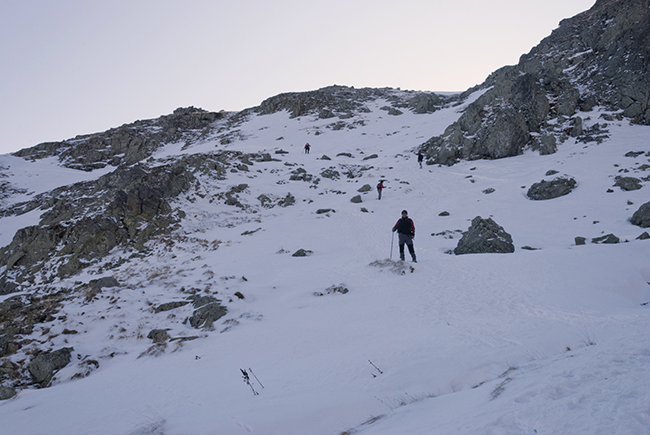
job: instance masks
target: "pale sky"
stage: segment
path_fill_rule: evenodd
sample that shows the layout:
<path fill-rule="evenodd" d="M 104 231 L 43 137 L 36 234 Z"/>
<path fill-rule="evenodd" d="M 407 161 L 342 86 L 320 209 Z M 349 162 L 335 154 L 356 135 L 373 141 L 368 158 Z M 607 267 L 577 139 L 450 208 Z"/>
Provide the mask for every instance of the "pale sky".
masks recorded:
<path fill-rule="evenodd" d="M 462 91 L 482 82 L 494 69 L 513 64 L 558 26 L 559 21 L 590 8 L 596 0 L 273 0 L 55 0 L 0 0 L 0 155 L 44 142 L 65 140 L 77 135 L 104 131 L 123 124 L 168 114 L 179 107 L 195 106 L 212 111 L 236 111 L 259 105 L 264 99 L 285 92 L 308 91 L 335 84 L 359 87 L 390 87 L 413 90 Z"/>

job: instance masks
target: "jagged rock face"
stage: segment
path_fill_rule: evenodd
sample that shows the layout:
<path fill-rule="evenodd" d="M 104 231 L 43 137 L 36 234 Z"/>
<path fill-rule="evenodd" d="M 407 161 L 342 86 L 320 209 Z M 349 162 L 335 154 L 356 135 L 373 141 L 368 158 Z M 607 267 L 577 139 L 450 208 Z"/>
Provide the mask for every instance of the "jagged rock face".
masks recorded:
<path fill-rule="evenodd" d="M 25 158 L 38 159 L 57 155 L 63 166 L 86 171 L 90 171 L 107 166 L 129 165 L 139 162 L 148 157 L 163 144 L 189 138 L 197 135 L 217 120 L 223 117 L 224 113 L 209 112 L 192 107 L 176 109 L 171 115 L 166 115 L 153 120 L 139 121 L 100 133 L 80 136 L 60 142 L 53 142 L 43 143 L 36 146 L 18 151 L 14 155 Z"/>
<path fill-rule="evenodd" d="M 515 251 L 511 235 L 509 234 L 491 218 L 485 219 L 477 215 L 472 221 L 470 228 L 463 235 L 454 251 L 456 255 L 483 253 L 511 253 Z"/>
<path fill-rule="evenodd" d="M 579 138 L 584 134 L 581 121 L 574 117 L 577 111 L 590 111 L 596 106 L 602 106 L 612 111 L 619 110 L 634 123 L 650 125 L 650 0 L 599 0 L 590 10 L 561 22 L 559 27 L 528 54 L 522 56 L 518 65 L 505 67 L 493 73 L 482 85 L 466 92 L 465 96 L 474 91 L 485 89 L 485 93 L 470 105 L 458 121 L 447 128 L 444 134 L 430 139 L 421 146 L 429 162 L 450 165 L 462 159 L 492 159 L 518 155 L 527 145 L 545 154 L 556 151 L 553 137 L 562 142 L 570 136 Z"/>

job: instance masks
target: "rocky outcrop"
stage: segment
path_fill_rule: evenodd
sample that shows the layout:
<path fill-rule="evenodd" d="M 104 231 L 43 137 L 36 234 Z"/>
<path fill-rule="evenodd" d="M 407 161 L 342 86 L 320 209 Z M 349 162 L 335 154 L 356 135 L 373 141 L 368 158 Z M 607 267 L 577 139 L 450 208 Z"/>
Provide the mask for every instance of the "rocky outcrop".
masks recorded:
<path fill-rule="evenodd" d="M 511 235 L 509 234 L 491 218 L 485 219 L 477 215 L 472 221 L 470 228 L 463 235 L 453 252 L 457 255 L 481 253 L 511 253 L 515 251 Z"/>
<path fill-rule="evenodd" d="M 194 178 L 187 165 L 182 162 L 150 168 L 139 166 L 119 168 L 115 171 L 99 178 L 96 182 L 85 182 L 59 189 L 33 201 L 48 210 L 43 213 L 39 225 L 26 227 L 17 231 L 11 243 L 0 250 L 0 266 L 7 266 L 4 278 L 5 292 L 15 291 L 16 285 L 10 284 L 23 281 L 22 277 L 39 270 L 46 261 L 58 258 L 62 259 L 56 267 L 56 275 L 60 277 L 70 276 L 89 264 L 94 259 L 104 256 L 118 245 L 129 244 L 139 249 L 153 236 L 170 231 L 181 216 L 173 211 L 168 201 L 189 188 Z"/>
<path fill-rule="evenodd" d="M 247 154 L 236 151 L 225 151 L 216 153 L 190 155 L 168 163 L 158 162 L 150 167 L 143 164 L 119 167 L 94 181 L 83 182 L 61 187 L 38 195 L 32 200 L 0 209 L 0 217 L 21 215 L 36 209 L 42 209 L 40 224 L 19 229 L 8 246 L 0 248 L 0 294 L 12 293 L 33 282 L 34 273 L 41 272 L 47 263 L 47 272 L 40 275 L 47 282 L 51 279 L 70 276 L 107 255 L 112 249 L 119 246 L 142 251 L 146 243 L 154 237 L 171 232 L 185 215 L 183 211 L 172 208 L 171 201 L 200 183 L 195 175 L 221 180 L 225 179 L 227 168 L 242 163 L 250 165 L 272 159 L 267 153 Z M 236 191 L 216 193 L 215 198 L 222 198 L 224 202 L 238 204 Z M 296 200 L 290 193 L 284 198 L 277 199 L 280 206 L 291 206 Z"/>
<path fill-rule="evenodd" d="M 30 295 L 12 296 L 0 303 L 0 357 L 4 357 L 12 355 L 21 349 L 25 345 L 31 341 L 23 337 L 33 333 L 36 324 L 54 321 L 62 305 L 61 300 L 66 296 L 63 294 L 53 295 L 42 297 L 37 297 Z"/>
<path fill-rule="evenodd" d="M 650 0 L 598 0 L 590 10 L 561 22 L 560 27 L 527 54 L 521 57 L 518 65 L 505 67 L 493 73 L 482 85 L 466 92 L 465 96 L 476 91 L 484 92 L 476 101 L 469 105 L 459 120 L 447 128 L 443 135 L 431 138 L 420 147 L 430 163 L 450 165 L 462 159 L 493 159 L 518 155 L 528 145 L 544 154 L 555 152 L 555 137 L 560 143 L 571 136 L 580 140 L 599 140 L 583 129 L 582 120 L 575 116 L 577 111 L 590 111 L 596 106 L 602 106 L 612 111 L 620 111 L 634 123 L 650 125 L 650 71 L 647 67 L 647 60 L 650 56 Z"/>
<path fill-rule="evenodd" d="M 357 113 L 369 111 L 365 103 L 378 99 L 384 99 L 390 102 L 392 106 L 386 106 L 391 113 L 397 114 L 399 108 L 407 108 L 416 113 L 429 113 L 446 106 L 454 99 L 429 92 L 403 91 L 389 88 L 380 89 L 372 88 L 364 88 L 356 89 L 352 87 L 334 85 L 313 91 L 305 92 L 284 93 L 267 99 L 253 110 L 263 115 L 287 110 L 292 118 L 308 115 L 314 115 L 321 119 L 325 119 L 337 117 L 341 119 L 351 118 Z"/>
<path fill-rule="evenodd" d="M 550 181 L 543 180 L 537 183 L 534 183 L 529 189 L 527 193 L 527 197 L 532 200 L 545 200 L 557 198 L 569 194 L 576 187 L 577 183 L 573 178 L 560 177 Z"/>
<path fill-rule="evenodd" d="M 52 142 L 44 143 L 13 153 L 17 156 L 34 160 L 53 156 L 57 156 L 63 166 L 86 171 L 90 171 L 108 166 L 130 165 L 139 162 L 148 157 L 161 146 L 167 143 L 183 140 L 189 140 L 203 133 L 213 122 L 224 117 L 224 113 L 209 112 L 198 108 L 189 107 L 176 109 L 171 115 L 166 115 L 156 119 L 140 121 L 109 130 L 105 132 L 80 136 L 60 142 Z"/>

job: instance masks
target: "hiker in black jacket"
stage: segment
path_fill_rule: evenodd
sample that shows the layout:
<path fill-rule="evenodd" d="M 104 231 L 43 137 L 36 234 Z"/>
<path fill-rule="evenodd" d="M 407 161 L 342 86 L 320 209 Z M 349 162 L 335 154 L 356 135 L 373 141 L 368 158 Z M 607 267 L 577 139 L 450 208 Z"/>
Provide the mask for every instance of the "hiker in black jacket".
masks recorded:
<path fill-rule="evenodd" d="M 409 218 L 406 210 L 402 210 L 402 218 L 398 220 L 392 230 L 393 232 L 398 231 L 398 236 L 400 255 L 400 259 L 405 261 L 404 247 L 405 243 L 407 245 L 413 262 L 417 262 L 413 245 L 413 241 L 415 234 L 415 229 L 413 221 Z"/>

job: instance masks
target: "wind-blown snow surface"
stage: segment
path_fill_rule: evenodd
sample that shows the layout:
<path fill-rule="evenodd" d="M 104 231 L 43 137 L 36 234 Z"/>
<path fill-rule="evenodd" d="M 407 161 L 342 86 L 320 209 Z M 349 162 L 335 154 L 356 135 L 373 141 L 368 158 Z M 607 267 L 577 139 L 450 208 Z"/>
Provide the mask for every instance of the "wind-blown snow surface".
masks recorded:
<path fill-rule="evenodd" d="M 649 157 L 624 157 L 628 151 L 650 151 L 649 128 L 610 122 L 610 138 L 601 144 L 565 142 L 554 155 L 542 156 L 532 152 L 504 160 L 463 162 L 451 167 L 418 166 L 410 149 L 442 131 L 458 115 L 456 107 L 428 115 L 387 116 L 378 101 L 363 126 L 335 132 L 323 127 L 332 120 L 289 119 L 287 113 L 254 117 L 241 127 L 241 139 L 227 148 L 247 152 L 282 149 L 289 154 L 271 154 L 280 161 L 256 163 L 201 192 L 174 204 L 187 212 L 182 231 L 157 242 L 151 255 L 104 273 L 120 280 L 120 289 L 108 289 L 90 302 L 80 299 L 65 306 L 66 321 L 49 324 L 52 347 L 74 346 L 74 362 L 59 372 L 51 388 L 22 390 L 15 398 L 0 403 L 3 434 L 370 434 L 650 434 L 650 318 L 650 248 L 650 241 L 634 240 L 644 231 L 627 221 L 638 207 L 649 200 L 648 186 L 628 193 L 612 185 L 622 169 L 644 176 L 638 169 Z M 449 255 L 476 215 L 491 217 L 513 236 L 515 254 Z M 185 297 L 194 289 L 216 295 L 230 310 L 210 331 L 197 331 L 182 321 L 192 312 L 189 306 L 156 315 L 151 307 Z M 398 275 L 388 257 L 398 258 L 390 229 L 405 208 L 416 224 L 415 248 L 419 259 L 411 274 L 409 261 Z M 532 183 L 543 180 L 548 169 L 576 178 L 579 187 L 567 196 L 547 201 L 531 201 L 524 195 Z M 172 342 L 161 352 L 146 352 L 153 343 L 145 336 L 153 328 L 169 328 L 170 337 L 200 337 Z M 242 183 L 250 185 L 239 197 L 247 211 L 212 200 L 212 194 Z M 325 168 L 357 165 L 369 167 L 356 178 L 326 179 L 319 175 Z M 282 198 L 289 192 L 297 199 L 294 206 L 264 209 L 256 198 L 261 194 Z M 181 144 L 162 150 L 155 158 L 216 149 L 214 140 L 181 150 Z M 615 245 L 591 244 L 575 246 L 574 237 L 592 238 L 611 233 L 628 242 Z M 299 167 L 322 179 L 318 184 L 289 180 L 290 173 Z M 83 379 L 70 380 L 86 359 L 98 360 L 100 366 Z M 100 277 L 95 267 L 61 286 Z M 365 183 L 373 187 L 358 205 L 349 201 Z M 377 200 L 374 186 L 381 177 L 389 180 L 381 202 Z M 259 395 L 243 382 L 240 369 L 253 370 L 252 385 Z M 315 296 L 342 283 L 350 292 Z M 587 126 L 600 121 L 594 112 L 583 114 Z M 302 247 L 314 254 L 299 259 L 290 255 Z M 65 328 L 77 330 L 80 334 L 55 336 Z M 301 153 L 304 142 L 312 143 L 311 155 Z M 22 178 L 16 173 L 13 181 L 19 188 Z M 335 155 L 349 151 L 353 158 Z"/>

